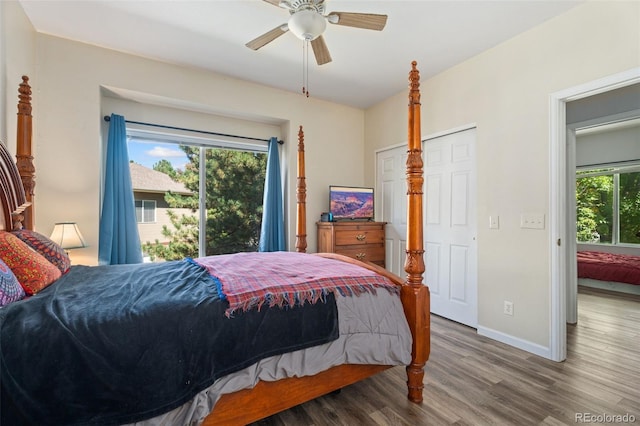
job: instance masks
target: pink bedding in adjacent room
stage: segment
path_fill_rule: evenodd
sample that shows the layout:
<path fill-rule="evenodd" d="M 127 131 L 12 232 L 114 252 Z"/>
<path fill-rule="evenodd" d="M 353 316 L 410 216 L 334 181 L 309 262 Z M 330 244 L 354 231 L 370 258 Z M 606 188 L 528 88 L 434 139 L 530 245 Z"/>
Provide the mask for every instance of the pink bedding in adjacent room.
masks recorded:
<path fill-rule="evenodd" d="M 630 284 L 640 285 L 640 256 L 625 255 L 591 251 L 579 251 L 577 254 L 577 262 L 578 278 L 588 278 L 597 280 L 618 282 Z"/>

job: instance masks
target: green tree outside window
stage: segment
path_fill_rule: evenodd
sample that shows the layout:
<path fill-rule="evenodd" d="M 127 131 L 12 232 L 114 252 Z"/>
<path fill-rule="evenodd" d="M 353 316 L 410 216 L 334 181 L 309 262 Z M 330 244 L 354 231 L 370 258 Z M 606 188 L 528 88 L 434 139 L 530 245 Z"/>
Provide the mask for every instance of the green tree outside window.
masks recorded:
<path fill-rule="evenodd" d="M 576 182 L 577 227 L 577 241 L 582 243 L 629 244 L 640 244 L 640 172 L 614 173 L 583 177 L 578 174 Z M 617 194 L 617 208 L 613 195 Z M 617 222 L 618 230 L 613 230 Z M 598 172 L 592 170 L 587 173 Z"/>
<path fill-rule="evenodd" d="M 205 255 L 212 255 L 251 251 L 257 251 L 261 227 L 263 194 L 266 169 L 267 154 L 214 148 L 207 148 L 202 150 L 205 156 L 206 227 L 204 227 L 206 246 Z M 175 260 L 187 257 L 199 257 L 198 238 L 200 230 L 199 218 L 195 216 L 177 214 L 169 210 L 168 215 L 172 226 L 163 226 L 162 234 L 171 240 L 167 245 L 157 242 L 143 244 L 143 250 L 153 259 Z M 165 199 L 171 208 L 190 208 L 195 212 L 199 207 L 199 189 L 200 147 L 181 146 L 189 161 L 184 170 L 175 170 L 168 161 L 163 160 L 155 164 L 153 168 L 166 174 L 176 181 L 184 184 L 195 195 L 185 195 L 169 193 L 165 194 Z"/>

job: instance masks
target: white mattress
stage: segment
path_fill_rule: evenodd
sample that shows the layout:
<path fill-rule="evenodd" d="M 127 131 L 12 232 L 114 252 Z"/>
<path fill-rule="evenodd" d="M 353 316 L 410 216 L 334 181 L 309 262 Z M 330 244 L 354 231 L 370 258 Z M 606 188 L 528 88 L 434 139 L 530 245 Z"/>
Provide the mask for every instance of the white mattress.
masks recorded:
<path fill-rule="evenodd" d="M 339 315 L 339 323 L 340 337 L 333 342 L 310 348 L 265 359 L 243 370 L 220 379 L 189 402 L 163 415 L 141 422 L 134 425 L 199 425 L 210 412 L 221 395 L 252 387 L 259 381 L 272 381 L 288 377 L 313 375 L 336 365 L 347 364 L 409 365 L 411 358 L 412 339 L 399 296 L 390 294 L 385 290 L 378 289 L 377 295 L 365 293 L 358 297 L 336 297 Z"/>
<path fill-rule="evenodd" d="M 604 281 L 586 278 L 578 278 L 578 285 L 594 288 L 602 289 L 617 292 L 638 295 L 640 295 L 640 285 L 637 285 L 625 283 L 608 281 Z"/>

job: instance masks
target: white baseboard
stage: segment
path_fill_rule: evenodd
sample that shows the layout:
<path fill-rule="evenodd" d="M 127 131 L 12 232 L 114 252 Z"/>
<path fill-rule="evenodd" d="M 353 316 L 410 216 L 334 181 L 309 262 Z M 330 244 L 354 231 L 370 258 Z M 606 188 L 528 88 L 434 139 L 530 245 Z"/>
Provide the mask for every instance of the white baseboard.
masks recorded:
<path fill-rule="evenodd" d="M 552 359 L 550 349 L 546 347 L 498 331 L 484 327 L 478 325 L 477 330 L 477 334 L 488 337 L 492 339 L 531 353 L 548 359 Z"/>

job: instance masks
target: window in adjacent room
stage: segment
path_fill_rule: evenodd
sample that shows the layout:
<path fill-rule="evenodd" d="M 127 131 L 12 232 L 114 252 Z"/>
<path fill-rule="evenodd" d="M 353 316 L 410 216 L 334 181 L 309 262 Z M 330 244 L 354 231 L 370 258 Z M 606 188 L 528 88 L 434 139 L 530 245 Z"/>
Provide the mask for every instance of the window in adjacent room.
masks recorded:
<path fill-rule="evenodd" d="M 619 244 L 640 244 L 640 165 L 633 165 L 628 167 L 589 169 L 579 170 L 576 175 L 577 229 L 577 242 L 582 243 Z"/>

